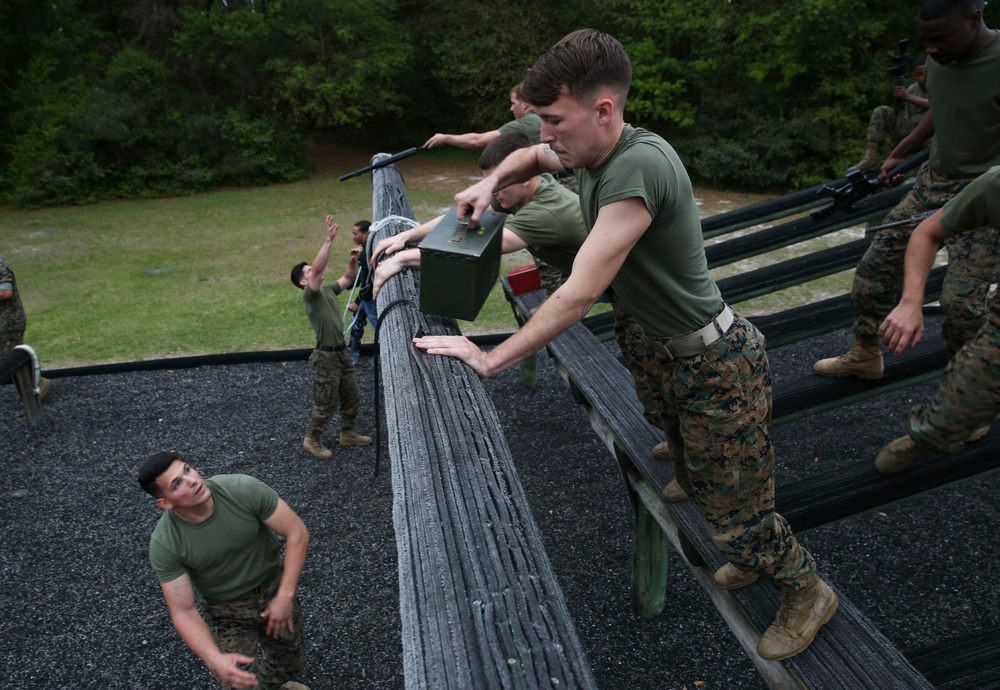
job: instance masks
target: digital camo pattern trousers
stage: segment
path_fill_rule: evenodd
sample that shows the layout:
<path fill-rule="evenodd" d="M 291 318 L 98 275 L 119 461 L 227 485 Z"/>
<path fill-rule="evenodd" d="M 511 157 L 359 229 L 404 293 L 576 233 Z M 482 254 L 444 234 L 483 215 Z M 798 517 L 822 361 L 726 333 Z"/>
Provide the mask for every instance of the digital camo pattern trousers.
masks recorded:
<path fill-rule="evenodd" d="M 314 349 L 309 359 L 313 368 L 313 393 L 314 403 L 307 428 L 307 435 L 321 435 L 339 405 L 341 430 L 353 430 L 360 404 L 355 367 L 349 352 L 345 349 L 338 351 L 330 352 Z"/>
<path fill-rule="evenodd" d="M 990 312 L 988 320 L 973 339 L 966 343 L 949 363 L 940 381 L 939 390 L 928 403 L 915 406 L 910 414 L 909 431 L 912 438 L 943 453 L 958 451 L 973 431 L 992 422 L 1000 409 L 1000 312 L 996 306 Z"/>
<path fill-rule="evenodd" d="M 901 109 L 898 114 L 891 106 L 882 105 L 875 108 L 872 113 L 867 131 L 866 140 L 872 144 L 879 145 L 888 138 L 895 144 L 899 142 L 909 134 L 913 127 L 912 123 L 907 119 L 905 109 Z"/>
<path fill-rule="evenodd" d="M 221 602 L 200 598 L 199 610 L 219 648 L 225 653 L 236 653 L 256 658 L 260 649 L 260 659 L 252 664 L 248 669 L 258 677 L 258 690 L 279 690 L 280 686 L 289 680 L 294 679 L 303 666 L 305 658 L 304 623 L 300 604 L 297 596 L 293 605 L 293 633 L 285 632 L 279 640 L 266 635 L 266 620 L 261 618 L 261 614 L 277 591 L 280 580 L 280 574 L 257 593 L 243 598 Z"/>
<path fill-rule="evenodd" d="M 949 262 L 940 301 L 946 317 L 941 330 L 945 343 L 953 353 L 975 335 L 986 319 L 989 287 L 997 275 L 996 229 L 985 227 L 963 233 L 945 242 Z M 878 230 L 856 268 L 852 289 L 852 301 L 856 317 L 854 333 L 857 342 L 870 346 L 878 343 L 878 327 L 896 304 L 901 294 L 903 278 L 903 261 L 907 243 L 915 224 Z M 938 209 L 962 190 L 973 178 L 946 178 L 934 172 L 925 162 L 919 170 L 914 187 L 885 218 L 884 223 L 907 219 L 929 210 Z"/>
<path fill-rule="evenodd" d="M 643 332 L 631 314 L 618 297 L 612 297 L 611 304 L 615 316 L 614 327 L 614 335 L 627 367 L 634 379 L 636 392 L 643 409 L 643 416 L 649 424 L 661 430 L 665 427 L 663 397 L 660 386 L 651 384 L 643 367 L 645 349 Z M 690 486 L 683 487 L 690 493 Z"/>
<path fill-rule="evenodd" d="M 664 430 L 671 445 L 679 482 L 690 492 L 714 542 L 729 561 L 767 576 L 785 591 L 799 590 L 816 582 L 816 565 L 811 555 L 795 538 L 786 520 L 774 510 L 774 452 L 769 436 L 771 405 L 771 377 L 763 337 L 753 325 L 737 315 L 729 331 L 698 355 L 671 360 L 663 344 L 668 340 L 643 336 L 643 377 L 636 387 L 658 385 L 659 397 L 652 390 L 638 395 L 663 405 Z"/>
<path fill-rule="evenodd" d="M 5 355 L 19 345 L 23 344 L 24 329 L 20 330 L 12 330 L 0 331 L 0 356 Z"/>

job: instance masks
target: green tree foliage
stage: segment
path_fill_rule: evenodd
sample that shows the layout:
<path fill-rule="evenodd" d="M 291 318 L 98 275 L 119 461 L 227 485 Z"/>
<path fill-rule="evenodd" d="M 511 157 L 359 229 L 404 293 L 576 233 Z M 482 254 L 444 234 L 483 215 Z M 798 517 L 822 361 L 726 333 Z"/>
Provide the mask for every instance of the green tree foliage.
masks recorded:
<path fill-rule="evenodd" d="M 870 109 L 891 100 L 892 81 L 885 70 L 900 38 L 910 38 L 911 53 L 920 53 L 916 29 L 920 0 L 561 0 L 184 0 L 6 0 L 0 4 L 0 80 L 6 97 L 0 101 L 0 199 L 22 205 L 82 203 L 98 199 L 187 193 L 225 184 L 263 184 L 294 179 L 309 171 L 303 155 L 308 141 L 330 140 L 377 143 L 382 150 L 417 144 L 436 131 L 464 132 L 494 129 L 508 118 L 507 93 L 541 52 L 571 30 L 590 25 L 619 36 L 633 60 L 634 78 L 626 118 L 669 138 L 698 181 L 735 187 L 786 189 L 837 176 L 860 155 Z"/>

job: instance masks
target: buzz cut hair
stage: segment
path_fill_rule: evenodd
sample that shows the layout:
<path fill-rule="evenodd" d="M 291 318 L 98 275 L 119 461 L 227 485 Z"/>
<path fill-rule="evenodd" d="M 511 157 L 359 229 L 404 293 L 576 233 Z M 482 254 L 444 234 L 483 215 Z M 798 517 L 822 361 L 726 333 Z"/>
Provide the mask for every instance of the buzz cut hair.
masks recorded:
<path fill-rule="evenodd" d="M 479 168 L 483 171 L 491 170 L 495 168 L 512 153 L 517 150 L 533 146 L 531 140 L 523 134 L 518 132 L 505 132 L 494 138 L 485 148 L 479 159 Z"/>
<path fill-rule="evenodd" d="M 522 86 L 523 99 L 534 105 L 545 106 L 552 104 L 563 92 L 581 103 L 593 103 L 602 89 L 609 89 L 618 98 L 618 106 L 623 109 L 631 83 L 632 69 L 631 62 L 620 42 L 609 34 L 593 29 L 581 29 L 567 35 L 544 53 L 526 73 Z"/>
<path fill-rule="evenodd" d="M 919 17 L 921 21 L 940 19 L 950 16 L 956 13 L 963 12 L 971 15 L 975 10 L 983 11 L 985 6 L 984 0 L 928 0 L 922 7 Z"/>

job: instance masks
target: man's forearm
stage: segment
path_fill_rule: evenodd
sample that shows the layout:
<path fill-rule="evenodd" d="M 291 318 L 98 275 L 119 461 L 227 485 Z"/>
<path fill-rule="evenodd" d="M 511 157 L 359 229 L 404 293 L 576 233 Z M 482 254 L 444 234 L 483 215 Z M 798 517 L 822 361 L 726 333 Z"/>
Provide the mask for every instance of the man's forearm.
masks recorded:
<path fill-rule="evenodd" d="M 593 300 L 588 301 L 580 297 L 575 297 L 563 286 L 541 304 L 537 312 L 514 334 L 487 354 L 488 368 L 487 376 L 492 376 L 509 368 L 540 350 L 566 330 L 582 319 L 585 314 L 593 305 Z"/>
<path fill-rule="evenodd" d="M 927 280 L 939 248 L 943 232 L 940 222 L 940 211 L 921 223 L 913 232 L 908 242 L 904 259 L 904 277 L 903 290 L 900 303 L 910 305 L 922 305 L 924 300 Z"/>
<path fill-rule="evenodd" d="M 331 250 L 332 242 L 332 238 L 327 238 L 322 245 L 312 263 L 312 269 L 314 273 L 323 274 L 328 263 Z"/>
<path fill-rule="evenodd" d="M 309 535 L 306 531 L 304 535 L 296 535 L 286 540 L 285 552 L 282 577 L 277 592 L 294 598 L 297 590 L 297 585 L 303 569 L 309 542 Z"/>
<path fill-rule="evenodd" d="M 217 659 L 222 653 L 211 634 L 210 630 L 195 608 L 171 611 L 171 616 L 174 626 L 181 638 L 193 653 L 211 668 Z"/>

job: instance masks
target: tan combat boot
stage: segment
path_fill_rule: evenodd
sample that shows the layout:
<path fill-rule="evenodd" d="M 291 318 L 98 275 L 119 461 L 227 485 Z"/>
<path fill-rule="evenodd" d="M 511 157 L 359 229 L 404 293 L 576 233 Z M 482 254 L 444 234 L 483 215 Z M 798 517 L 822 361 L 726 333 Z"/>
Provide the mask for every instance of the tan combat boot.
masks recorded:
<path fill-rule="evenodd" d="M 741 588 L 750 585 L 758 579 L 759 575 L 757 572 L 745 569 L 732 563 L 726 563 L 715 572 L 713 576 L 713 582 L 718 589 L 725 590 L 732 590 Z"/>
<path fill-rule="evenodd" d="M 869 144 L 863 157 L 858 163 L 854 165 L 852 169 L 856 169 L 863 172 L 879 169 L 882 162 L 878 150 L 878 146 Z"/>
<path fill-rule="evenodd" d="M 690 496 L 680 485 L 678 481 L 674 479 L 665 486 L 662 492 L 663 499 L 671 503 L 678 503 L 690 500 Z"/>
<path fill-rule="evenodd" d="M 365 446 L 370 445 L 372 441 L 371 437 L 361 435 L 352 429 L 341 430 L 339 438 L 339 444 L 343 446 Z"/>
<path fill-rule="evenodd" d="M 690 495 L 684 490 L 675 478 L 663 489 L 662 494 L 665 501 L 672 503 L 677 503 L 684 502 L 690 499 Z M 666 440 L 653 447 L 652 452 L 654 458 L 660 461 L 668 462 L 672 460 L 672 456 L 669 443 Z"/>
<path fill-rule="evenodd" d="M 814 372 L 822 376 L 837 377 L 854 376 L 868 380 L 875 380 L 881 378 L 884 372 L 883 358 L 880 344 L 870 345 L 856 344 L 850 352 L 836 357 L 819 360 L 814 365 Z"/>
<path fill-rule="evenodd" d="M 989 434 L 990 429 L 990 425 L 983 425 L 972 432 L 965 442 L 970 443 L 976 442 L 982 439 Z"/>
<path fill-rule="evenodd" d="M 806 588 L 790 594 L 785 594 L 775 620 L 765 632 L 757 646 L 757 651 L 761 658 L 774 661 L 786 659 L 800 653 L 810 645 L 821 627 L 831 619 L 837 608 L 838 598 L 835 592 L 821 579 L 817 577 L 816 583 Z"/>
<path fill-rule="evenodd" d="M 51 388 L 53 382 L 49 379 L 41 376 L 39 383 L 39 395 L 38 393 L 39 400 L 43 400 L 46 396 Z"/>
<path fill-rule="evenodd" d="M 304 684 L 293 681 L 288 681 L 281 686 L 279 690 L 310 690 L 310 688 Z"/>
<path fill-rule="evenodd" d="M 313 432 L 306 435 L 303 442 L 303 446 L 304 450 L 319 459 L 325 460 L 331 458 L 333 454 L 328 448 L 324 447 L 318 433 Z"/>
<path fill-rule="evenodd" d="M 890 442 L 880 450 L 876 457 L 875 462 L 876 469 L 883 475 L 892 475 L 903 471 L 909 468 L 915 460 L 934 454 L 934 450 L 918 443 L 908 434 Z"/>

